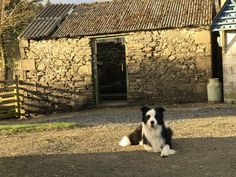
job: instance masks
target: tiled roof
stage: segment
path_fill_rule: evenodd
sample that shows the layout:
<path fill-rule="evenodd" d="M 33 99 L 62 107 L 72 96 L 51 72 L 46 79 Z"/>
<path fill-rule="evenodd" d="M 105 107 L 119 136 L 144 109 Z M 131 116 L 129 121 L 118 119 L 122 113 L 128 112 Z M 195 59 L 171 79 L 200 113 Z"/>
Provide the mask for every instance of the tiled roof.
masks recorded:
<path fill-rule="evenodd" d="M 213 9 L 214 5 L 212 0 L 114 0 L 111 2 L 89 4 L 82 4 L 78 5 L 72 14 L 68 16 L 68 17 L 54 34 L 53 37 L 73 37 L 87 35 L 93 35 L 113 33 L 117 33 L 133 31 L 150 30 L 168 28 L 195 27 L 204 26 L 208 27 L 211 25 L 213 16 Z"/>
<path fill-rule="evenodd" d="M 236 29 L 236 0 L 227 0 L 224 5 L 221 9 L 221 10 L 214 19 L 211 27 L 212 29 L 212 31 L 216 31 L 231 30 Z"/>
<path fill-rule="evenodd" d="M 43 10 L 33 22 L 28 26 L 20 37 L 23 38 L 33 38 L 52 37 L 56 38 L 61 37 L 73 37 L 91 35 L 107 34 L 128 32 L 135 31 L 152 30 L 173 28 L 194 27 L 210 27 L 212 22 L 214 5 L 213 4 L 213 0 L 112 0 L 114 1 L 106 2 L 73 5 L 58 5 L 51 6 Z M 74 8 L 73 12 L 65 18 L 69 11 Z M 64 8 L 64 10 L 59 10 L 60 6 Z M 61 25 L 59 25 L 63 18 L 64 20 Z"/>
<path fill-rule="evenodd" d="M 39 38 L 48 37 L 53 34 L 58 27 L 64 19 L 68 14 L 68 13 L 72 12 L 73 8 L 77 5 L 67 4 L 55 4 L 57 5 L 52 5 L 47 7 L 40 12 L 37 16 L 27 27 L 22 33 L 19 37 L 20 38 Z"/>

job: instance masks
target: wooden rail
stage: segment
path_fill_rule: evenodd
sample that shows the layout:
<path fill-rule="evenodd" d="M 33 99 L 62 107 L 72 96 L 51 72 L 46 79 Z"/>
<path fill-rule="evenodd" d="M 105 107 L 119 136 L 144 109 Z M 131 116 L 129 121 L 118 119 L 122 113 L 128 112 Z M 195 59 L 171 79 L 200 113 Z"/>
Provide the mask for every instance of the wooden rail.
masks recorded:
<path fill-rule="evenodd" d="M 1 82 L 2 86 L 0 86 L 0 119 L 9 118 L 24 118 L 25 114 L 25 112 L 23 108 L 22 109 L 23 95 L 23 90 L 20 89 L 19 84 L 19 79 L 17 75 L 15 81 L 11 82 Z"/>

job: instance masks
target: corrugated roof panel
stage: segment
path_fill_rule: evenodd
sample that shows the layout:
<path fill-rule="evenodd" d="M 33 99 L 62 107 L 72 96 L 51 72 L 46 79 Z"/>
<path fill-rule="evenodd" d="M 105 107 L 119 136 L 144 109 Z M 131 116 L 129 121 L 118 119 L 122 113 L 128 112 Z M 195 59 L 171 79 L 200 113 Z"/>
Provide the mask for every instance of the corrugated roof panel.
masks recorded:
<path fill-rule="evenodd" d="M 73 35 L 79 32 L 82 36 L 85 33 L 89 33 L 90 30 L 91 32 L 91 28 L 92 28 L 98 14 L 98 7 L 90 4 L 81 4 L 75 9 L 74 13 L 70 15 L 66 21 L 67 21 L 67 23 L 63 23 L 61 27 L 63 27 L 67 28 L 68 30 L 66 32 L 63 28 L 62 33 L 68 34 L 65 36 L 75 36 Z M 69 23 L 70 28 L 68 29 L 67 26 Z"/>
<path fill-rule="evenodd" d="M 83 29 L 84 32 L 83 35 L 89 34 L 93 34 L 93 31 L 97 31 L 99 34 L 99 31 L 102 29 L 98 27 L 100 26 L 98 25 L 103 24 L 106 22 L 105 19 L 107 17 L 109 17 L 106 12 L 108 11 L 110 4 L 111 3 L 100 3 L 91 11 L 90 12 L 89 20 L 91 20 L 91 22 L 88 21 L 87 20 Z"/>
<path fill-rule="evenodd" d="M 212 10 L 214 6 L 212 0 L 139 0 L 115 0 L 108 2 L 93 3 L 87 4 L 81 4 L 77 5 L 73 12 L 68 16 L 51 37 L 74 37 L 88 35 L 108 34 L 134 31 L 151 30 L 196 26 L 203 27 L 201 26 L 209 27 L 212 21 Z M 49 19 L 60 20 L 67 15 L 69 10 L 76 6 L 70 5 L 56 5 L 51 9 L 48 7 L 37 16 L 43 25 L 43 21 Z M 55 23 L 51 22 L 50 24 L 53 28 L 44 26 L 47 30 L 40 31 L 42 34 L 26 31 L 22 36 L 26 33 L 33 35 L 24 35 L 30 37 L 44 36 L 48 36 L 50 30 L 53 32 L 59 23 Z M 28 28 L 34 30 L 34 28 Z"/>
<path fill-rule="evenodd" d="M 25 32 L 24 35 L 25 38 L 29 38 L 27 37 L 30 36 L 37 27 L 37 21 L 32 21 L 28 27 L 27 25 L 27 28 L 23 31 L 28 31 L 26 32 L 28 33 Z M 24 33 L 20 34 L 23 35 L 23 34 Z"/>
<path fill-rule="evenodd" d="M 38 38 L 49 37 L 54 33 L 58 26 L 67 15 L 76 5 L 70 4 L 54 4 L 49 6 L 48 6 L 39 13 L 39 14 L 29 25 L 22 33 L 19 37 L 20 38 L 25 38 L 29 39 L 32 38 L 36 39 Z"/>
<path fill-rule="evenodd" d="M 117 2 L 112 4 L 110 11 L 112 12 L 112 16 L 111 16 L 110 20 L 107 21 L 107 24 L 111 25 L 106 27 L 110 29 L 109 32 L 110 33 L 112 33 L 114 31 L 119 32 L 118 29 L 119 31 L 118 27 L 119 28 L 121 22 L 122 22 L 125 15 L 128 10 L 130 5 L 130 1 L 120 1 L 122 2 Z M 103 29 L 102 32 L 104 33 L 106 29 Z M 119 16 L 116 14 L 120 13 L 120 15 Z M 122 11 L 119 10 L 122 9 Z"/>
<path fill-rule="evenodd" d="M 155 29 L 155 28 L 159 28 L 160 26 L 160 22 L 163 16 L 163 14 L 161 10 L 158 9 L 163 9 L 164 4 L 163 1 L 159 1 L 151 0 L 149 4 L 149 8 L 148 6 L 147 11 L 148 12 L 145 16 L 144 21 L 148 21 L 147 22 L 149 25 L 151 22 L 150 28 Z M 145 28 L 145 24 L 143 22 L 142 27 L 143 28 Z"/>
<path fill-rule="evenodd" d="M 38 29 L 41 29 L 36 32 L 38 33 L 35 33 L 35 36 L 41 37 L 45 37 L 49 35 L 57 25 L 57 20 L 47 20 L 43 23 L 41 24 L 44 24 L 40 26 L 42 27 Z"/>

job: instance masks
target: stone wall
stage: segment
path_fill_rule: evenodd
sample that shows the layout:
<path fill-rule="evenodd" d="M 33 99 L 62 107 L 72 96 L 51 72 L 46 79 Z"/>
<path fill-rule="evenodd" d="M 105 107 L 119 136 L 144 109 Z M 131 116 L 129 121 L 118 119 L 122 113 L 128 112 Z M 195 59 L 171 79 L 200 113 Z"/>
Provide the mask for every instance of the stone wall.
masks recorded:
<path fill-rule="evenodd" d="M 80 109 L 83 106 L 94 104 L 94 92 L 92 74 L 92 51 L 90 47 L 90 40 L 86 37 L 81 39 L 70 39 L 48 40 L 35 41 L 31 40 L 29 44 L 29 48 L 26 53 L 25 58 L 21 63 L 22 73 L 25 86 L 26 84 L 25 107 L 31 112 L 50 113 L 54 111 L 67 111 Z"/>
<path fill-rule="evenodd" d="M 225 41 L 225 50 L 223 54 L 223 78 L 224 86 L 223 84 L 224 90 L 224 101 L 228 103 L 236 103 L 236 31 L 228 31 L 226 32 Z"/>
<path fill-rule="evenodd" d="M 211 76 L 211 44 L 210 33 L 208 30 L 200 29 L 176 29 L 174 30 L 165 30 L 150 32 L 141 32 L 131 33 L 127 38 L 127 51 L 128 79 L 129 83 L 128 90 L 128 99 L 130 103 L 145 103 L 149 104 L 166 103 L 178 103 L 201 102 L 207 101 L 207 84 L 208 80 Z"/>
<path fill-rule="evenodd" d="M 128 81 L 128 101 L 131 105 L 138 104 L 181 103 L 198 102 L 203 102 L 207 101 L 207 89 L 208 78 L 211 78 L 211 46 L 210 31 L 203 29 L 177 29 L 173 30 L 165 30 L 149 32 L 133 32 L 126 36 L 126 58 Z M 22 76 L 26 86 L 25 104 L 31 111 L 49 113 L 56 111 L 66 111 L 78 109 L 83 105 L 94 105 L 95 93 L 92 69 L 92 52 L 90 39 L 86 37 L 81 39 L 66 39 L 52 40 L 30 41 L 29 48 L 24 45 L 25 57 L 21 62 Z"/>

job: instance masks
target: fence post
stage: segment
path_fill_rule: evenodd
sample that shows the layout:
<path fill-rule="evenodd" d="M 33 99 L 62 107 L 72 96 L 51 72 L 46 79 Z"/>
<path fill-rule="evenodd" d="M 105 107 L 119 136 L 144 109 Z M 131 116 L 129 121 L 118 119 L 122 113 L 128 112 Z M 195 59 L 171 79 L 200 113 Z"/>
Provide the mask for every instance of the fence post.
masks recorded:
<path fill-rule="evenodd" d="M 21 119 L 25 118 L 25 111 L 22 109 L 21 108 L 22 105 L 21 104 L 20 94 L 19 81 L 19 76 L 17 75 L 15 75 L 16 85 L 15 93 L 16 95 L 16 105 L 17 117 Z"/>

